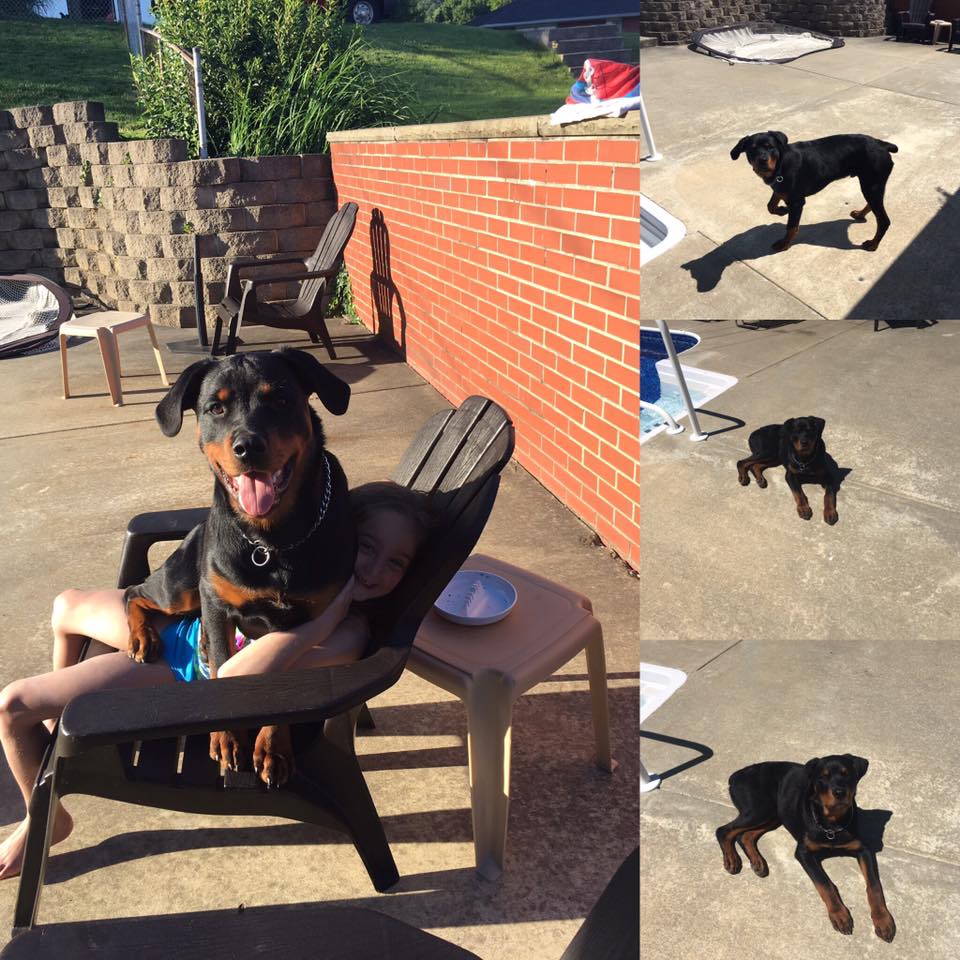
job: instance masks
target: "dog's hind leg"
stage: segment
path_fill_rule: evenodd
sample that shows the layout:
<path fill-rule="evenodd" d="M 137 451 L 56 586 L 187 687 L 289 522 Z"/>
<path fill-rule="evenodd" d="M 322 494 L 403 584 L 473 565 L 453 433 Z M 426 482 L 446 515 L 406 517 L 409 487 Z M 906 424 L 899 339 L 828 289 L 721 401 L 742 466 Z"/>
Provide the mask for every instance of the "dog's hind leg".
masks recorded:
<path fill-rule="evenodd" d="M 868 202 L 861 210 L 852 210 L 850 216 L 857 221 L 865 221 L 867 214 L 871 211 L 871 207 Z"/>
<path fill-rule="evenodd" d="M 742 833 L 737 839 L 747 856 L 754 872 L 760 877 L 766 877 L 769 873 L 768 864 L 760 853 L 757 844 L 760 837 L 766 833 L 778 828 L 781 824 L 780 819 L 773 819 L 768 821 Z"/>
<path fill-rule="evenodd" d="M 862 248 L 869 251 L 875 251 L 890 225 L 890 220 L 885 210 L 883 201 L 885 189 L 885 183 L 867 183 L 860 179 L 861 187 L 867 204 L 861 212 L 865 216 L 867 211 L 872 211 L 877 221 L 877 229 L 874 237 L 862 244 Z M 854 215 L 859 211 L 854 211 Z"/>

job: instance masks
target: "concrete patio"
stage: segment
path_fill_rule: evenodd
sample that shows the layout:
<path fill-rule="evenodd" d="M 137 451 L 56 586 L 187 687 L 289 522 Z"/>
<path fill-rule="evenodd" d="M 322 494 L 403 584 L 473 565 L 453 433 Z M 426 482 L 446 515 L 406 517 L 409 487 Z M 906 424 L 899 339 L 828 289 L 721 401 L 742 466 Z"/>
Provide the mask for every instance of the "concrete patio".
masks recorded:
<path fill-rule="evenodd" d="M 39 923 L 130 917 L 183 917 L 213 909 L 229 924 L 240 906 L 333 904 L 372 907 L 459 944 L 485 958 L 558 957 L 616 868 L 637 842 L 638 579 L 593 540 L 592 533 L 516 463 L 506 468 L 497 505 L 478 548 L 589 594 L 605 633 L 614 755 L 621 767 L 611 776 L 592 765 L 593 740 L 586 670 L 582 655 L 518 701 L 514 717 L 511 815 L 505 872 L 494 884 L 478 877 L 474 869 L 463 710 L 458 700 L 410 674 L 372 705 L 378 729 L 357 746 L 402 877 L 385 896 L 375 893 L 352 845 L 343 836 L 283 821 L 223 820 L 131 807 L 83 796 L 67 799 L 78 827 L 50 858 Z M 210 479 L 189 423 L 176 439 L 164 439 L 152 417 L 163 391 L 146 337 L 122 337 L 125 406 L 111 406 L 95 341 L 84 341 L 69 350 L 72 400 L 62 400 L 57 352 L 0 362 L 0 394 L 5 412 L 0 438 L 4 469 L 2 479 L 5 626 L 0 637 L 0 683 L 49 669 L 51 599 L 66 586 L 90 588 L 114 584 L 123 528 L 131 515 L 146 510 L 201 505 L 210 500 Z M 431 414 L 450 405 L 360 325 L 331 324 L 342 359 L 329 365 L 354 387 L 350 409 L 344 417 L 324 416 L 329 447 L 340 458 L 353 484 L 388 476 L 414 433 Z M 23 816 L 20 797 L 5 765 L 0 763 L 0 822 L 3 835 Z M 0 884 L 0 946 L 9 936 L 17 882 Z M 280 346 L 280 331 L 257 328 L 243 333 L 254 345 Z M 196 357 L 164 353 L 169 374 L 177 374 Z M 193 331 L 159 329 L 162 341 L 190 339 Z"/>
<path fill-rule="evenodd" d="M 844 48 L 809 55 L 784 65 L 730 64 L 675 46 L 643 51 L 643 93 L 662 161 L 641 164 L 641 191 L 686 224 L 686 238 L 642 269 L 642 315 L 675 319 L 787 319 L 806 318 L 957 319 L 960 313 L 955 277 L 960 231 L 960 170 L 956 161 L 960 119 L 960 49 L 874 39 L 848 39 Z M 893 225 L 875 254 L 858 248 L 874 234 L 875 220 L 855 224 L 848 212 L 862 203 L 857 179 L 838 180 L 807 201 L 798 236 L 790 250 L 775 255 L 769 247 L 784 235 L 785 219 L 766 212 L 769 193 L 742 158 L 733 163 L 729 152 L 743 135 L 771 129 L 784 131 L 792 142 L 841 133 L 865 133 L 899 145 L 884 201 Z"/>
<path fill-rule="evenodd" d="M 919 328 L 807 319 L 779 324 L 673 323 L 704 338 L 681 362 L 737 376 L 740 383 L 709 403 L 699 417 L 709 440 L 691 444 L 688 433 L 658 436 L 643 445 L 641 659 L 686 670 L 688 682 L 645 723 L 640 752 L 648 770 L 666 775 L 660 790 L 644 796 L 641 806 L 641 951 L 660 960 L 707 956 L 714 960 L 851 955 L 949 960 L 960 950 L 960 809 L 954 776 L 960 757 L 954 726 L 957 668 L 960 526 L 960 452 L 953 441 L 956 368 L 960 362 L 960 327 L 945 321 Z M 890 947 L 872 933 L 862 878 L 853 859 L 834 859 L 826 865 L 855 919 L 852 942 L 840 942 L 810 881 L 793 858 L 793 841 L 783 829 L 760 841 L 771 868 L 769 878 L 725 874 L 713 830 L 736 815 L 725 784 L 733 770 L 761 760 L 794 760 L 848 752 L 870 759 L 857 799 L 883 843 L 879 872 L 899 933 Z M 821 490 L 807 488 L 815 517 L 800 521 L 780 470 L 770 470 L 768 490 L 738 485 L 734 463 L 747 454 L 747 434 L 759 426 L 802 414 L 824 417 L 826 448 L 848 474 L 838 495 L 839 523 L 831 528 L 820 517 Z"/>

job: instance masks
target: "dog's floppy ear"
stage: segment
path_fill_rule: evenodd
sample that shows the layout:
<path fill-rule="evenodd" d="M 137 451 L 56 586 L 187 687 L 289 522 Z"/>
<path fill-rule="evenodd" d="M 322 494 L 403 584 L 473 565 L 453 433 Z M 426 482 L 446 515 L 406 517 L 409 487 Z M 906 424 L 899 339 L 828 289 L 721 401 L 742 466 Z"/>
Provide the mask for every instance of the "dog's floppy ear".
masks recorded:
<path fill-rule="evenodd" d="M 752 139 L 752 135 L 744 136 L 731 151 L 730 155 L 733 160 L 738 159 Z"/>
<path fill-rule="evenodd" d="M 184 409 L 190 408 L 196 412 L 196 408 L 200 387 L 207 373 L 219 362 L 210 358 L 193 363 L 182 372 L 174 384 L 156 407 L 155 416 L 164 435 L 171 438 L 181 430 Z"/>
<path fill-rule="evenodd" d="M 822 436 L 825 426 L 825 420 L 818 417 L 812 416 L 807 418 L 814 424 L 817 439 L 819 440 Z"/>
<path fill-rule="evenodd" d="M 785 148 L 788 143 L 788 139 L 786 135 L 779 131 L 768 131 L 768 136 L 772 137 L 778 144 L 781 150 Z"/>
<path fill-rule="evenodd" d="M 816 757 L 809 760 L 804 766 L 805 774 L 807 778 L 808 784 L 812 787 L 816 776 L 816 772 L 821 762 L 821 758 Z"/>
<path fill-rule="evenodd" d="M 857 780 L 861 779 L 866 773 L 870 762 L 867 759 L 853 755 L 847 754 L 843 758 L 847 765 L 851 768 L 855 775 Z"/>
<path fill-rule="evenodd" d="M 351 394 L 350 386 L 328 370 L 310 353 L 287 347 L 272 352 L 291 367 L 301 385 L 307 394 L 315 393 L 328 411 L 335 415 L 343 415 L 348 407 Z"/>

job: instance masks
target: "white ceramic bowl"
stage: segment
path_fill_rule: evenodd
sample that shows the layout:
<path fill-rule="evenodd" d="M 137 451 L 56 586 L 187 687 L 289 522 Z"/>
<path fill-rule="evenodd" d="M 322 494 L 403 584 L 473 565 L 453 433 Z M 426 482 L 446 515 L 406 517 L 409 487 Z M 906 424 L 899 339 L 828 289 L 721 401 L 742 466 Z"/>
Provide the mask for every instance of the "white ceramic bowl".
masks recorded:
<path fill-rule="evenodd" d="M 476 626 L 491 624 L 503 619 L 514 607 L 517 597 L 516 589 L 509 581 L 495 574 L 472 570 L 460 570 L 443 591 L 434 606 L 438 614 L 457 624 Z"/>

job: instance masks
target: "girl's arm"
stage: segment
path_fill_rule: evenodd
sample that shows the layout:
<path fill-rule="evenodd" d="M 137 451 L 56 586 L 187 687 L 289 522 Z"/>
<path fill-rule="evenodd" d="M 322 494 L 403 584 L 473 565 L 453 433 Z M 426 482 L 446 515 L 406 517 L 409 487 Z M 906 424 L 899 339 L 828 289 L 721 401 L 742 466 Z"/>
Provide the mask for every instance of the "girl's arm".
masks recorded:
<path fill-rule="evenodd" d="M 232 656 L 218 670 L 218 677 L 249 675 L 290 669 L 305 654 L 318 648 L 310 657 L 310 666 L 329 665 L 350 662 L 359 658 L 367 641 L 367 626 L 364 617 L 348 616 L 354 582 L 352 577 L 321 616 L 290 630 L 268 633 Z"/>

